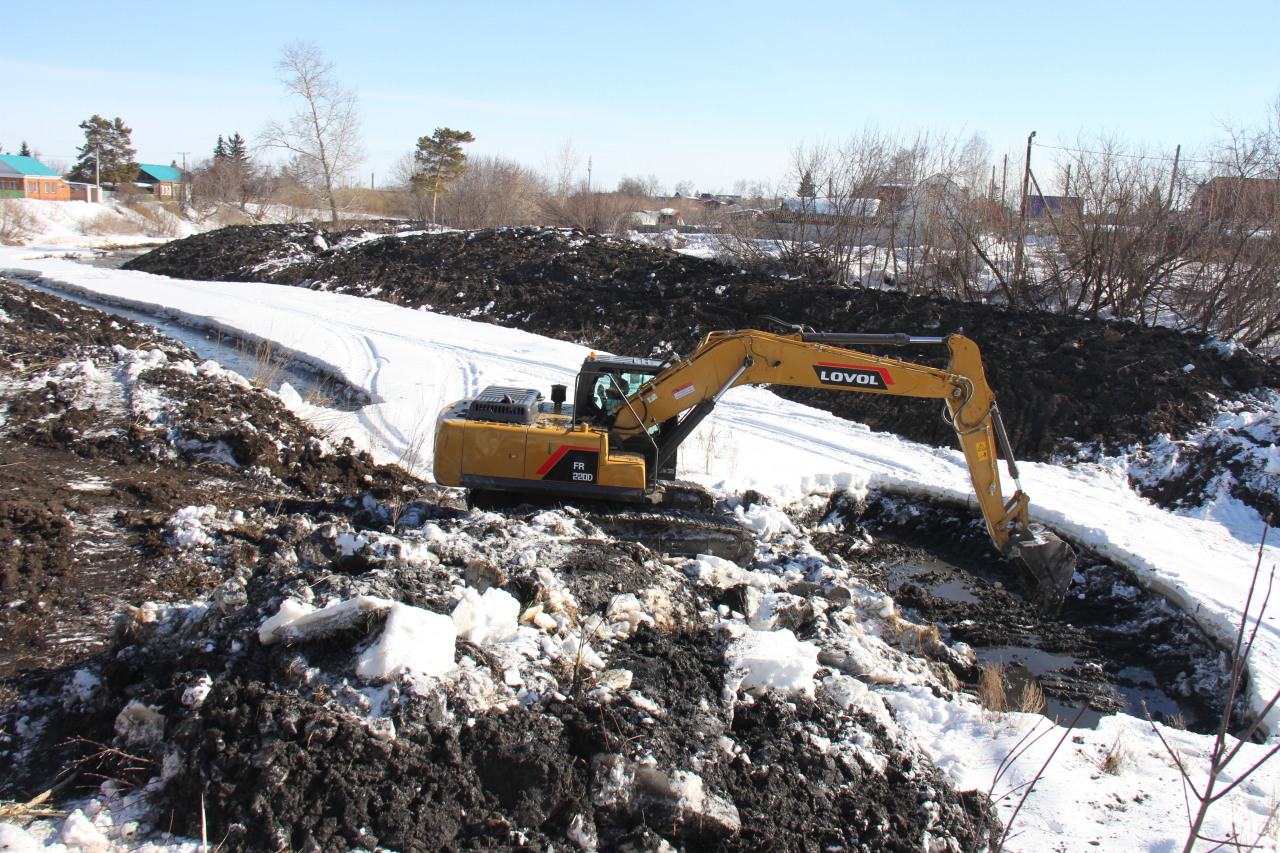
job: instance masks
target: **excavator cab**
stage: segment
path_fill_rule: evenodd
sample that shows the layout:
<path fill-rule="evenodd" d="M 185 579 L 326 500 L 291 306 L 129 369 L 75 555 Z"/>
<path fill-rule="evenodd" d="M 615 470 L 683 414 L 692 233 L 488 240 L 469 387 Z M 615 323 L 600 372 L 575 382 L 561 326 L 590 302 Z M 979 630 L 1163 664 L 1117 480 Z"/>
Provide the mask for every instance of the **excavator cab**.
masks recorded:
<path fill-rule="evenodd" d="M 611 426 L 622 409 L 626 408 L 626 400 L 661 371 L 665 363 L 656 360 L 608 356 L 598 356 L 593 354 L 584 361 L 577 380 L 574 399 L 574 417 L 576 423 L 589 423 L 600 426 Z M 642 398 L 639 403 L 644 406 Z"/>

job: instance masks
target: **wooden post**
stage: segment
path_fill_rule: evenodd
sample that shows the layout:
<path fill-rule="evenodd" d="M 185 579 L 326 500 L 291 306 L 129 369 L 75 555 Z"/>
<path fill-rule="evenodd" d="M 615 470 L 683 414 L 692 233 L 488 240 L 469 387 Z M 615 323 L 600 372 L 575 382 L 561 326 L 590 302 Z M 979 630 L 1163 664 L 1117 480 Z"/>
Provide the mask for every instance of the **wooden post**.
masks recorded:
<path fill-rule="evenodd" d="M 1168 197 L 1168 207 L 1170 211 L 1173 209 L 1175 185 L 1180 155 L 1180 144 L 1176 146 L 1175 154 L 1170 181 Z"/>

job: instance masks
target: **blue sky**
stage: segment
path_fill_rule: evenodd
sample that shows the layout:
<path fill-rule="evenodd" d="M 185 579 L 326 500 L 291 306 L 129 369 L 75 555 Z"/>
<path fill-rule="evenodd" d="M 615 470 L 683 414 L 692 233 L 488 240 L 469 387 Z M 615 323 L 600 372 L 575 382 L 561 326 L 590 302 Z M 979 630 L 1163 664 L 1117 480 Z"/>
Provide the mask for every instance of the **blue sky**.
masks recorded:
<path fill-rule="evenodd" d="M 795 144 L 839 140 L 870 122 L 885 127 L 984 134 L 996 154 L 1019 154 L 1029 131 L 1046 144 L 1099 130 L 1160 145 L 1194 147 L 1213 136 L 1221 122 L 1259 122 L 1280 93 L 1280 68 L 1274 44 L 1280 21 L 1280 2 L 1076 2 L 1069 4 L 982 2 L 646 2 L 252 3 L 224 0 L 215 4 L 8 4 L 5 31 L 31 34 L 6 40 L 0 72 L 10 96 L 0 119 L 0 144 L 13 153 L 24 138 L 49 159 L 68 159 L 83 139 L 76 125 L 93 113 L 126 120 L 143 163 L 208 157 L 217 135 L 238 131 L 251 140 L 269 118 L 288 113 L 274 70 L 281 46 L 296 39 L 315 41 L 333 62 L 337 78 L 360 94 L 369 157 L 361 180 L 386 179 L 391 162 L 440 125 L 473 132 L 472 153 L 502 154 L 541 170 L 564 139 L 593 160 L 595 185 L 610 189 L 623 174 L 656 175 L 668 189 L 684 179 L 705 190 L 731 190 L 734 181 L 778 178 Z M 108 22 L 95 36 L 92 21 Z"/>

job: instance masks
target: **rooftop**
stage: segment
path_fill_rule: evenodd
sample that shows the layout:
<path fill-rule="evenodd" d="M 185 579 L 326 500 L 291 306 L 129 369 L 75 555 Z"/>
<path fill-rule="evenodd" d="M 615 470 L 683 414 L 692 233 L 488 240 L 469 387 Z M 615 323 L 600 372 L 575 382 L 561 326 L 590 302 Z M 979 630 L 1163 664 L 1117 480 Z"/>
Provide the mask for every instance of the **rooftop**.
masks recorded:
<path fill-rule="evenodd" d="M 57 173 L 32 157 L 17 155 L 0 155 L 0 174 L 12 175 L 52 177 L 61 177 Z"/>

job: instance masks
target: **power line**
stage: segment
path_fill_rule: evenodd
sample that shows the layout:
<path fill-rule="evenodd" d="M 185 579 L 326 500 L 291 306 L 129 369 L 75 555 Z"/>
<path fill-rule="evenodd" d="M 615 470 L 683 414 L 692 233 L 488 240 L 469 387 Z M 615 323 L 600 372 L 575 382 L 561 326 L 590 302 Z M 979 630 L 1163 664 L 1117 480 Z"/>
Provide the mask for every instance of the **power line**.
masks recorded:
<path fill-rule="evenodd" d="M 1115 152 L 1096 151 L 1037 143 L 1035 143 L 1035 147 L 1045 148 L 1080 154 L 1085 154 L 1108 157 L 1118 157 L 1141 160 L 1156 160 L 1166 162 L 1193 163 L 1204 165 L 1221 165 L 1221 161 L 1211 160 L 1193 160 L 1183 157 L 1171 157 L 1163 155 L 1144 155 Z"/>

